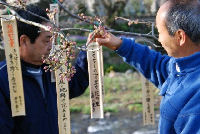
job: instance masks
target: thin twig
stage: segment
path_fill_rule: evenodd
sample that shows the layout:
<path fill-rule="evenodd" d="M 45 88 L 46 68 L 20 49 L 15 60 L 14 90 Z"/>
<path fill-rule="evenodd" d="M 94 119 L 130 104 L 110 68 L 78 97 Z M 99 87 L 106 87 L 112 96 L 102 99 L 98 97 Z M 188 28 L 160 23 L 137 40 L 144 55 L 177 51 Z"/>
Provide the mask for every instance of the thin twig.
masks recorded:
<path fill-rule="evenodd" d="M 156 37 L 153 35 L 146 34 L 134 33 L 121 31 L 109 30 L 107 31 L 112 33 L 119 34 L 129 35 L 143 37 L 154 38 L 152 39 L 158 40 L 157 37 Z M 82 21 L 86 21 L 91 24 L 89 21 L 85 20 L 84 20 L 78 16 L 74 14 L 73 14 L 68 10 L 57 0 L 56 0 L 60 7 L 62 8 L 71 16 Z M 68 30 L 68 31 L 71 30 L 78 30 L 87 32 L 91 32 L 91 30 L 79 28 L 62 28 L 61 31 Z M 54 23 L 53 23 L 49 20 L 41 16 L 37 16 L 39 15 L 33 13 L 29 11 L 26 11 L 29 13 L 46 21 L 50 22 L 55 25 Z M 15 7 L 8 4 L 2 1 L 1 2 L 0 4 L 2 4 L 9 7 L 16 9 L 16 8 L 19 9 L 18 7 Z M 26 23 L 25 20 L 18 15 L 18 19 L 22 20 L 25 24 Z M 40 26 L 31 22 L 29 23 L 32 24 L 36 26 L 39 26 L 40 28 Z M 126 19 L 125 18 L 123 19 L 128 20 L 130 19 Z M 117 18 L 121 18 L 123 17 L 119 17 Z M 43 26 L 41 27 L 42 29 L 43 27 Z M 63 36 L 63 33 L 62 34 Z"/>
<path fill-rule="evenodd" d="M 129 25 L 136 24 L 149 24 L 147 25 L 154 23 L 154 22 L 142 20 L 138 19 L 132 20 L 122 17 L 115 17 L 115 20 L 119 20 L 120 19 L 121 20 L 128 21 Z"/>
<path fill-rule="evenodd" d="M 81 28 L 62 28 L 59 30 L 64 31 L 78 31 L 76 30 L 87 32 L 92 32 L 93 30 Z"/>
<path fill-rule="evenodd" d="M 15 16 L 17 20 L 18 19 L 20 21 L 25 23 L 28 24 L 36 26 L 40 28 L 42 28 L 47 31 L 51 31 L 49 32 L 60 34 L 59 35 L 67 40 L 68 40 L 67 38 L 62 31 L 52 31 L 54 29 L 50 29 L 52 28 L 38 23 L 34 22 L 24 19 L 19 15 L 14 11 L 16 10 L 11 10 L 14 9 L 20 9 L 24 10 L 24 9 L 18 7 L 12 6 L 2 1 L 0 1 L 0 5 L 1 4 L 7 7 L 11 8 L 10 10 L 13 16 Z M 51 23 L 54 27 L 54 28 L 59 29 L 54 23 L 47 19 L 34 13 L 27 10 L 25 10 L 27 12 L 32 15 L 37 17 L 47 22 Z"/>
<path fill-rule="evenodd" d="M 22 8 L 17 7 L 9 5 L 9 4 L 4 2 L 0 0 L 0 4 L 10 8 L 13 9 L 15 9 L 10 11 L 12 12 L 12 14 L 16 16 L 17 20 L 19 17 L 22 21 L 22 22 L 27 23 L 22 20 L 24 20 L 21 16 L 17 14 L 14 10 L 19 9 L 24 10 L 28 13 L 45 21 L 46 22 L 48 22 L 54 26 L 54 28 L 60 29 L 55 25 L 56 24 L 52 22 L 48 19 L 44 17 L 38 15 L 30 11 L 26 10 Z M 43 26 L 41 27 L 40 26 L 36 24 L 37 25 L 32 24 L 35 26 L 39 26 L 38 27 L 43 28 Z M 65 34 L 63 33 L 62 33 L 63 35 Z"/>
<path fill-rule="evenodd" d="M 111 30 L 107 30 L 107 31 L 112 33 L 119 34 L 135 36 L 143 37 L 152 38 L 155 40 L 158 40 L 156 36 L 153 34 L 152 35 L 148 33 L 149 34 L 144 34 L 128 32 L 120 31 Z M 20 16 L 13 10 L 11 10 L 12 14 L 15 14 L 12 16 L 15 16 L 18 20 L 28 24 L 36 26 L 44 29 L 48 31 L 52 30 L 53 29 L 49 29 L 51 28 L 44 25 L 41 25 L 41 24 L 30 21 L 24 19 Z M 56 33 L 60 35 L 64 38 L 68 40 L 62 32 L 63 31 L 80 30 L 78 31 L 92 32 L 93 30 L 86 29 L 80 28 L 63 28 L 58 32 L 52 31 L 50 32 Z M 66 9 L 58 0 L 56 0 L 60 7 L 62 8 L 71 16 L 82 21 L 84 21 L 91 24 L 92 23 L 88 21 L 83 19 L 80 17 L 74 14 L 73 14 Z M 51 23 L 52 24 L 57 28 L 54 23 L 53 23 L 49 20 L 43 17 L 26 10 L 29 13 L 46 21 Z M 13 6 L 10 5 L 0 0 L 0 4 L 1 4 L 7 7 L 14 9 L 21 9 L 21 8 Z M 84 49 L 84 50 L 87 48 L 81 47 L 75 47 L 82 50 Z M 151 33 L 154 33 L 154 32 L 151 31 Z M 120 17 L 119 17 L 117 18 L 122 18 Z M 124 20 L 129 20 L 127 19 L 126 19 Z M 3 18 L 2 16 L 1 18 Z M 147 21 L 146 23 L 148 23 Z"/>
<path fill-rule="evenodd" d="M 10 8 L 15 10 L 19 9 L 24 10 L 28 13 L 41 19 L 47 22 L 50 22 L 51 24 L 55 24 L 54 23 L 50 21 L 50 20 L 36 14 L 30 11 L 26 10 L 23 8 L 13 6 L 7 3 L 2 1 L 3 0 L 0 0 L 0 5 L 3 5 Z"/>
<path fill-rule="evenodd" d="M 59 2 L 59 0 L 56 0 L 56 1 L 60 7 L 72 17 L 82 21 L 84 21 L 88 23 L 91 23 L 88 21 L 83 19 L 77 15 L 76 15 L 72 13 Z"/>
<path fill-rule="evenodd" d="M 128 32 L 120 31 L 108 30 L 109 32 L 117 34 L 129 35 L 142 37 L 153 38 L 154 40 L 158 40 L 158 38 L 154 36 L 148 34 L 144 34 L 136 33 Z"/>
<path fill-rule="evenodd" d="M 58 1 L 60 0 L 56 0 L 56 1 L 61 8 L 69 15 L 72 17 L 85 22 L 93 25 L 96 25 L 96 23 L 92 23 L 89 21 L 82 18 L 77 15 L 70 12 L 67 8 L 63 6 L 63 4 Z M 104 26 L 106 30 L 107 29 L 110 30 L 111 28 Z"/>
<path fill-rule="evenodd" d="M 155 36 L 148 33 L 148 34 L 133 33 L 131 32 L 120 31 L 110 30 L 106 30 L 109 32 L 117 34 L 129 35 L 143 37 L 154 38 L 152 39 L 157 40 L 159 39 Z M 64 31 L 74 31 L 72 30 L 76 31 L 79 30 L 79 31 L 90 32 L 92 31 L 88 29 L 78 28 L 62 28 L 59 30 Z"/>

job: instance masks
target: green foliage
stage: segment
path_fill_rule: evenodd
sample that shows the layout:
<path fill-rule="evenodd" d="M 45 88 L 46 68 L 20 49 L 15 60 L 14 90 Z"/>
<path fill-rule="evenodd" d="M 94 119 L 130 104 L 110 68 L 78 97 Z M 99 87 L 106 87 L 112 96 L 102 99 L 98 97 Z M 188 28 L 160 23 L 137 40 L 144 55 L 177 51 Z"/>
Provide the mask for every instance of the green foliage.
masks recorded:
<path fill-rule="evenodd" d="M 106 64 L 105 62 L 104 66 L 104 70 L 105 74 L 112 72 L 110 71 L 120 72 L 124 72 L 128 70 L 129 69 L 135 70 L 134 69 L 134 68 L 129 65 L 125 63 L 117 64 Z"/>
<path fill-rule="evenodd" d="M 77 113 L 81 112 L 82 111 L 80 106 L 73 106 L 71 107 L 70 108 L 70 112 Z"/>
<path fill-rule="evenodd" d="M 110 96 L 108 93 L 116 92 L 120 90 L 120 86 L 121 84 L 119 79 L 118 78 L 114 78 L 104 77 L 104 85 L 105 93 L 108 94 L 108 99 L 111 98 L 115 97 L 114 96 L 113 97 L 111 93 Z"/>
<path fill-rule="evenodd" d="M 89 96 L 90 95 L 89 88 L 89 86 L 84 93 L 83 96 Z"/>
<path fill-rule="evenodd" d="M 104 108 L 104 112 L 108 112 L 115 113 L 119 112 L 119 111 L 118 107 L 114 106 L 107 106 L 105 107 Z"/>
<path fill-rule="evenodd" d="M 90 106 L 88 105 L 83 107 L 82 108 L 82 113 L 86 114 L 90 114 Z"/>
<path fill-rule="evenodd" d="M 108 65 L 108 67 L 104 67 L 105 72 L 104 70 L 105 73 L 111 73 L 109 72 L 114 71 L 114 69 L 112 65 L 110 66 Z M 107 66 L 107 64 L 105 65 L 103 66 Z"/>
<path fill-rule="evenodd" d="M 141 83 L 139 78 L 133 77 L 136 75 L 132 75 L 128 76 L 122 73 L 120 73 L 120 75 L 114 77 L 110 77 L 106 75 L 105 74 L 104 81 L 104 88 L 105 92 L 104 99 L 104 112 L 118 112 L 122 110 L 125 110 L 137 112 L 142 112 L 142 96 Z M 86 114 L 90 114 L 90 93 L 89 89 L 87 89 L 84 94 L 77 98 L 72 99 L 70 102 L 70 108 L 71 112 L 80 112 Z M 159 110 L 159 106 L 155 106 L 155 110 Z M 158 99 L 160 97 L 156 97 L 158 93 L 155 93 L 155 100 L 156 98 Z"/>
<path fill-rule="evenodd" d="M 82 28 L 91 29 L 92 30 L 93 29 L 93 25 L 89 24 L 83 24 L 85 25 L 81 24 L 77 23 L 78 24 L 74 24 L 74 28 Z"/>
<path fill-rule="evenodd" d="M 86 44 L 86 40 L 76 40 L 77 46 L 83 46 L 81 45 Z"/>
<path fill-rule="evenodd" d="M 129 111 L 142 112 L 143 106 L 142 108 L 142 104 L 130 104 L 129 106 L 128 104 L 128 109 Z"/>
<path fill-rule="evenodd" d="M 159 108 L 160 107 L 156 106 L 154 108 L 155 111 L 159 110 Z"/>

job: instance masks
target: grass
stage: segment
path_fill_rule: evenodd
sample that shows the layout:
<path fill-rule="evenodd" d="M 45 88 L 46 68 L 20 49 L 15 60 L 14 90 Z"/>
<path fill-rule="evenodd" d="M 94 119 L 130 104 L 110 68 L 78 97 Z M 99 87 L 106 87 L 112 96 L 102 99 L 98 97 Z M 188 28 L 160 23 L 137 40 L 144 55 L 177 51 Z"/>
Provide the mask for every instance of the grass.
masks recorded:
<path fill-rule="evenodd" d="M 114 113 L 125 110 L 130 111 L 138 112 L 142 112 L 142 95 L 141 84 L 139 76 L 135 73 L 127 75 L 124 73 L 115 73 L 115 76 L 110 76 L 110 74 L 106 74 L 104 78 L 104 88 L 105 92 L 104 101 L 104 112 L 110 112 Z M 84 94 L 79 97 L 70 100 L 70 108 L 71 112 L 77 112 L 86 114 L 90 114 L 90 104 L 89 89 L 87 89 Z M 155 92 L 155 99 L 157 100 L 160 98 L 157 96 L 157 92 Z M 155 110 L 157 110 L 159 105 L 155 105 Z"/>

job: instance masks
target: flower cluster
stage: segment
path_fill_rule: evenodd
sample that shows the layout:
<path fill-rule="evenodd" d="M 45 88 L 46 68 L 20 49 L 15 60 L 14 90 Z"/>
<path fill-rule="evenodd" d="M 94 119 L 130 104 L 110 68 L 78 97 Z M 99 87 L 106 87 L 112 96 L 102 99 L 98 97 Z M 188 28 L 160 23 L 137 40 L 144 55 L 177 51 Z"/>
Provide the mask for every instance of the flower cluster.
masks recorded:
<path fill-rule="evenodd" d="M 95 31 L 94 29 L 95 36 L 98 36 L 101 37 L 99 36 L 104 37 L 106 35 L 107 31 L 106 32 L 105 27 L 100 25 L 101 26 L 96 27 L 95 25 L 94 27 Z"/>
<path fill-rule="evenodd" d="M 103 21 L 98 17 L 96 16 L 92 17 L 90 16 L 86 16 L 82 13 L 77 15 L 81 18 L 81 19 L 90 23 L 91 24 L 98 25 L 96 26 L 101 25 L 102 25 Z"/>
<path fill-rule="evenodd" d="M 91 40 L 88 41 L 86 45 L 86 48 L 87 46 L 91 41 L 92 40 L 97 37 L 104 37 L 106 34 L 107 33 L 104 26 L 103 27 L 103 22 L 99 17 L 95 16 L 96 17 L 86 16 L 82 13 L 83 14 L 78 14 L 79 17 L 83 20 L 89 22 L 89 23 L 94 25 L 94 32 L 93 30 Z"/>
<path fill-rule="evenodd" d="M 56 8 L 53 10 L 49 10 L 47 7 L 46 11 L 48 16 L 49 16 L 50 20 L 52 20 L 52 22 L 55 22 L 55 17 L 56 13 L 58 13 L 57 9 Z"/>
<path fill-rule="evenodd" d="M 45 63 L 48 65 L 44 67 L 45 71 L 55 71 L 60 68 L 61 72 L 59 75 L 61 79 L 67 79 L 67 81 L 70 81 L 76 71 L 74 66 L 72 66 L 72 61 L 75 57 L 75 54 L 74 45 L 76 45 L 76 42 L 72 42 L 67 40 L 61 36 L 54 34 L 53 38 L 56 42 L 57 41 L 57 45 L 53 46 L 53 47 L 48 57 L 43 57 L 43 63 Z M 64 64 L 66 66 L 66 70 L 65 70 L 61 68 Z M 56 39 L 57 37 L 57 40 Z"/>
<path fill-rule="evenodd" d="M 65 80 L 70 81 L 76 71 L 74 66 L 72 66 L 72 62 L 75 57 L 75 50 L 74 50 L 76 43 L 68 40 L 63 33 L 61 33 L 58 27 L 53 27 L 55 28 L 50 28 L 50 32 L 52 33 L 52 38 L 53 46 L 51 51 L 48 57 L 42 57 L 43 59 L 43 63 L 44 63 L 47 65 L 44 67 L 45 71 L 55 71 L 59 69 L 61 72 L 59 75 L 61 79 L 62 80 L 67 79 Z M 55 23 L 54 17 L 55 19 L 55 15 L 57 12 L 57 10 L 55 10 L 51 11 L 47 9 L 46 11 L 49 16 L 50 20 L 54 21 Z M 66 68 L 65 70 L 63 67 L 64 65 Z"/>
<path fill-rule="evenodd" d="M 47 64 L 48 65 L 44 67 L 45 71 L 56 71 L 58 68 L 61 72 L 59 75 L 61 79 L 62 80 L 67 79 L 67 81 L 70 81 L 76 71 L 74 66 L 72 66 L 72 61 L 75 57 L 75 48 L 76 42 L 69 41 L 62 33 L 60 33 L 58 28 L 50 28 L 50 32 L 51 31 L 53 36 L 52 40 L 54 45 L 53 46 L 49 56 L 47 57 L 43 57 L 43 62 Z M 96 37 L 101 36 L 105 36 L 106 32 L 105 33 L 105 29 L 102 25 L 101 26 L 102 22 L 98 17 L 88 17 L 83 15 L 79 15 L 86 20 L 91 22 L 92 25 L 94 22 L 98 24 L 97 27 L 95 24 L 94 27 L 93 36 Z M 56 10 L 49 12 L 51 11 L 47 10 L 50 18 L 52 20 L 55 18 Z M 63 65 L 66 66 L 67 70 L 63 69 Z"/>
<path fill-rule="evenodd" d="M 137 19 L 133 20 L 127 19 L 128 18 L 119 17 L 115 17 L 115 20 L 119 20 L 117 19 L 123 20 L 128 22 L 128 26 L 131 26 L 133 24 L 145 24 L 151 26 L 151 25 L 153 22 L 142 20 Z"/>

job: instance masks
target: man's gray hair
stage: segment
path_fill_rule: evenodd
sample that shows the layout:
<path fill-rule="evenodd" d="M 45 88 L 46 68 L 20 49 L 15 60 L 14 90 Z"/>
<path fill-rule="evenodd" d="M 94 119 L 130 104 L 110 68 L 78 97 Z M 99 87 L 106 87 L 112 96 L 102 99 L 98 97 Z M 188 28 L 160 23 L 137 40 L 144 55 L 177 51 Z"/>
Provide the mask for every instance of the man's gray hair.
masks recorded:
<path fill-rule="evenodd" d="M 169 10 L 166 19 L 166 26 L 168 31 L 170 35 L 174 36 L 176 31 L 179 29 L 180 29 L 184 30 L 186 34 L 192 41 L 193 42 L 197 44 L 200 43 L 200 6 L 199 2 L 194 3 L 196 4 L 192 3 L 177 3 L 173 5 L 172 6 Z"/>

